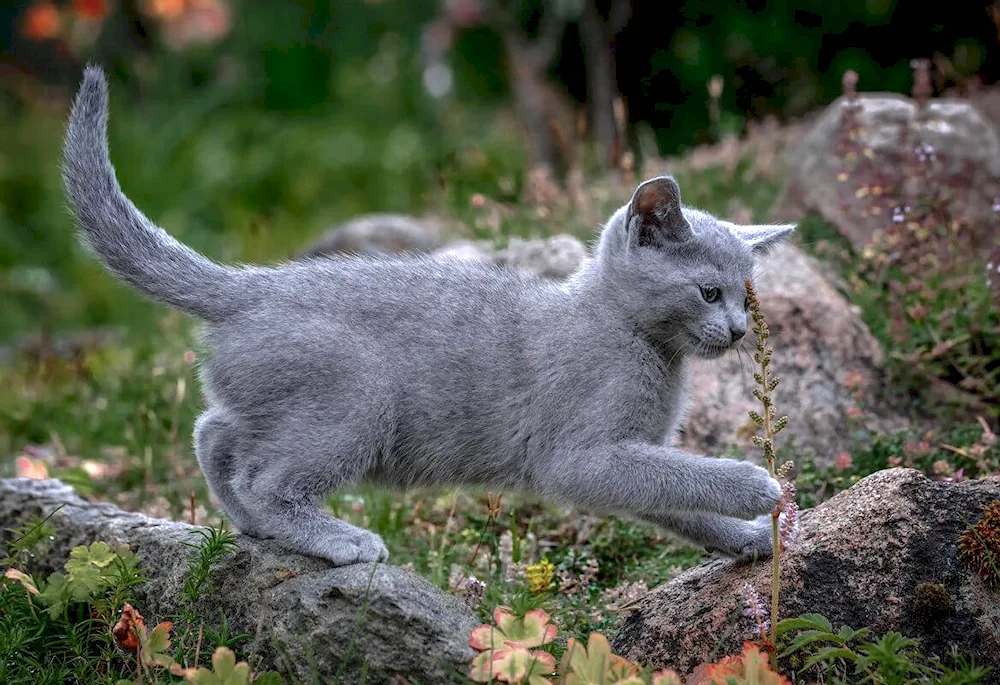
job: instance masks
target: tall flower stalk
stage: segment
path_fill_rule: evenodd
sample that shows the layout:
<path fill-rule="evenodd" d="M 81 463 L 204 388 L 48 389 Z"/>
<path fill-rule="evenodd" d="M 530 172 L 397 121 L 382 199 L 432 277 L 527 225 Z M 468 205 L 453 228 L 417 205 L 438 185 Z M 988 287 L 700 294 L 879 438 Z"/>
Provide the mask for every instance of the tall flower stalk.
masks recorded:
<path fill-rule="evenodd" d="M 788 424 L 788 416 L 777 416 L 772 395 L 780 380 L 772 372 L 770 367 L 773 348 L 767 345 L 769 330 L 760 307 L 760 303 L 751 281 L 747 279 L 745 283 L 749 307 L 754 325 L 753 330 L 757 337 L 756 349 L 753 358 L 758 367 L 753 376 L 756 383 L 753 393 L 761 404 L 761 413 L 749 411 L 750 418 L 763 429 L 763 435 L 758 434 L 753 437 L 754 444 L 762 449 L 771 476 L 776 478 L 785 474 L 791 466 L 790 461 L 777 469 L 773 441 L 774 436 Z M 780 587 L 780 552 L 793 541 L 797 534 L 798 521 L 794 487 L 789 484 L 784 490 L 784 496 L 772 512 L 772 540 L 773 544 L 771 610 L 769 645 L 772 667 L 776 667 L 777 656 L 775 647 L 777 638 L 778 610 Z"/>

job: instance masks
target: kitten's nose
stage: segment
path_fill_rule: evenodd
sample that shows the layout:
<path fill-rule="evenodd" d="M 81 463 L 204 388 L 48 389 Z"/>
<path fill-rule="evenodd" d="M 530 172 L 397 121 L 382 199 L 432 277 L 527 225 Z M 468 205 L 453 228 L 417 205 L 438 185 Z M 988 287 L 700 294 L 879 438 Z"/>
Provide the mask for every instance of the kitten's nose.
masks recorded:
<path fill-rule="evenodd" d="M 747 331 L 745 326 L 736 327 L 730 326 L 731 343 L 735 343 L 742 339 Z"/>

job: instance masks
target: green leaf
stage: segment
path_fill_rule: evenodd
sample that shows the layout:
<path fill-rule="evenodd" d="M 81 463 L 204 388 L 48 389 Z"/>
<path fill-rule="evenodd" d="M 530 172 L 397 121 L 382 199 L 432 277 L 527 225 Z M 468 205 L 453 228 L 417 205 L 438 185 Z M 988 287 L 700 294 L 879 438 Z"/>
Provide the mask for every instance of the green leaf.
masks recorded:
<path fill-rule="evenodd" d="M 231 650 L 225 647 L 218 647 L 212 655 L 212 671 L 203 667 L 196 669 L 190 669 L 185 672 L 185 678 L 190 682 L 200 685 L 248 685 L 250 681 L 249 667 L 246 662 L 236 662 L 235 655 Z"/>
<path fill-rule="evenodd" d="M 50 574 L 38 596 L 38 600 L 46 607 L 50 617 L 54 619 L 59 617 L 64 614 L 67 605 L 68 593 L 65 576 L 60 572 Z"/>
<path fill-rule="evenodd" d="M 796 617 L 780 620 L 776 627 L 776 631 L 779 636 L 791 630 L 802 629 L 807 629 L 820 630 L 832 633 L 833 629 L 832 625 L 826 617 L 821 614 L 815 613 L 807 613 Z"/>
<path fill-rule="evenodd" d="M 124 571 L 127 572 L 138 572 L 140 564 L 140 557 L 132 551 L 126 543 L 116 548 L 115 553 L 119 560 Z"/>
<path fill-rule="evenodd" d="M 89 549 L 85 546 L 78 546 L 71 551 L 70 558 L 66 564 L 67 571 L 72 571 L 74 567 L 88 565 L 93 565 L 99 568 L 104 568 L 110 565 L 115 559 L 115 553 L 107 543 L 99 541 L 90 545 Z"/>
<path fill-rule="evenodd" d="M 843 647 L 826 647 L 819 650 L 804 663 L 802 670 L 806 670 L 818 664 L 829 664 L 836 659 L 842 659 L 853 662 L 857 661 L 859 657 L 850 649 Z"/>
<path fill-rule="evenodd" d="M 72 599 L 82 602 L 86 601 L 104 591 L 107 586 L 106 580 L 101 574 L 99 568 L 89 565 L 78 567 L 67 576 L 67 588 Z"/>
<path fill-rule="evenodd" d="M 831 641 L 839 644 L 843 643 L 838 635 L 827 631 L 810 629 L 800 632 L 795 638 L 791 645 L 779 656 L 784 657 L 799 651 L 804 647 L 809 644 L 820 641 Z"/>
<path fill-rule="evenodd" d="M 170 633 L 172 629 L 172 622 L 164 621 L 159 624 L 146 636 L 142 630 L 139 635 L 140 647 L 140 657 L 143 663 L 150 666 L 154 665 L 164 667 L 170 667 L 173 662 L 173 658 L 169 655 L 170 645 Z"/>
<path fill-rule="evenodd" d="M 846 643 L 866 637 L 871 631 L 869 628 L 863 628 L 856 630 L 853 629 L 849 626 L 842 626 L 838 634 L 842 641 Z"/>
<path fill-rule="evenodd" d="M 72 598 L 77 601 L 86 601 L 106 590 L 109 585 L 104 569 L 111 565 L 117 556 L 108 544 L 100 541 L 93 543 L 90 547 L 80 546 L 73 549 L 69 559 L 64 566 L 67 572 L 67 587 Z"/>
<path fill-rule="evenodd" d="M 256 676 L 252 681 L 254 685 L 285 685 L 285 680 L 280 674 L 274 671 L 267 671 Z"/>

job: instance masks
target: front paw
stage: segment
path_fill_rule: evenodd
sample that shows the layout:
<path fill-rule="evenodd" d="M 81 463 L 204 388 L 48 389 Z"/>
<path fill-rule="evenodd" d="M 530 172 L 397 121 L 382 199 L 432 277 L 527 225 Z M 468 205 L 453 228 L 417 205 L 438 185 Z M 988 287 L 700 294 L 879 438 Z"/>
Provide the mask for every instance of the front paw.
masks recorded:
<path fill-rule="evenodd" d="M 766 514 L 758 517 L 747 525 L 747 536 L 736 557 L 742 560 L 752 561 L 770 558 L 774 554 L 773 543 L 772 515 Z"/>
<path fill-rule="evenodd" d="M 729 503 L 731 510 L 726 514 L 742 519 L 749 520 L 765 514 L 770 514 L 782 498 L 782 488 L 780 483 L 770 475 L 768 470 L 750 462 L 744 461 L 736 461 L 734 468 L 733 491 Z"/>
<path fill-rule="evenodd" d="M 709 544 L 704 545 L 707 552 L 718 553 L 742 561 L 764 560 L 773 555 L 771 514 L 758 516 L 754 521 L 732 521 L 732 525 L 725 534 L 720 535 Z"/>

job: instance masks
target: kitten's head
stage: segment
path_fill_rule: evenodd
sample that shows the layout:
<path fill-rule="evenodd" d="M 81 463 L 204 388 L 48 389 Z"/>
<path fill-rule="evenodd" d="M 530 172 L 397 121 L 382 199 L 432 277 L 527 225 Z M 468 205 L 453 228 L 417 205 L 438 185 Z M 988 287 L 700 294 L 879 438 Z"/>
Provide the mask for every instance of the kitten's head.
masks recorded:
<path fill-rule="evenodd" d="M 748 326 L 745 280 L 752 277 L 755 257 L 762 255 L 793 232 L 795 225 L 739 226 L 719 220 L 707 213 L 681 206 L 680 189 L 673 177 L 661 176 L 644 182 L 635 191 L 629 203 L 615 213 L 603 230 L 596 252 L 596 261 L 617 299 L 644 330 L 666 348 L 705 358 L 716 358 L 734 347 L 746 333 Z"/>

